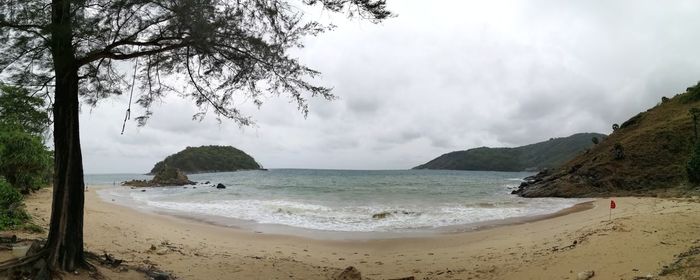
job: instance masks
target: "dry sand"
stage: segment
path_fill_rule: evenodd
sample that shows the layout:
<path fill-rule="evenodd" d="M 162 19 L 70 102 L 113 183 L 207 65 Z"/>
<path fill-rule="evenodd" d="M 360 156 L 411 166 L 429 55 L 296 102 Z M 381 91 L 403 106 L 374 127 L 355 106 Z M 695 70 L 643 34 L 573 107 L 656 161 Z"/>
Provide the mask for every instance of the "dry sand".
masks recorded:
<path fill-rule="evenodd" d="M 595 279 L 632 279 L 637 276 L 656 275 L 679 254 L 700 245 L 700 204 L 698 199 L 618 198 L 612 221 L 608 220 L 608 199 L 595 200 L 591 209 L 526 223 L 501 226 L 469 232 L 437 235 L 433 237 L 374 240 L 331 241 L 289 236 L 262 234 L 167 216 L 140 212 L 103 201 L 92 190 L 86 194 L 85 238 L 86 249 L 96 253 L 106 252 L 133 265 L 153 265 L 182 279 L 327 279 L 342 268 L 355 265 L 367 279 L 387 279 L 413 276 L 417 279 L 576 279 L 580 271 L 595 270 Z M 41 226 L 48 226 L 51 190 L 43 189 L 26 200 L 27 208 Z M 107 276 L 113 279 L 129 279 L 137 276 L 133 274 L 110 272 Z M 660 279 L 700 279 L 700 275 L 665 276 Z"/>

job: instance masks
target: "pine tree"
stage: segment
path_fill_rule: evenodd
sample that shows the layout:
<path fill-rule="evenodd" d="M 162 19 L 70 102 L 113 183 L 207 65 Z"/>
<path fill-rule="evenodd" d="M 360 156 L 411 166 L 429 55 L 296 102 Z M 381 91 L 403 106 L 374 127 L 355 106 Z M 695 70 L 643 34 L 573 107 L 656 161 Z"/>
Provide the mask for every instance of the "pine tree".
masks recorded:
<path fill-rule="evenodd" d="M 235 107 L 234 100 L 249 99 L 260 106 L 263 94 L 286 95 L 292 98 L 303 113 L 307 112 L 307 98 L 315 96 L 333 99 L 329 88 L 312 84 L 310 80 L 320 73 L 302 64 L 288 53 L 290 49 L 303 47 L 302 39 L 330 29 L 318 22 L 305 20 L 303 10 L 284 0 L 2 0 L 0 4 L 0 49 L 0 76 L 7 83 L 32 89 L 32 93 L 43 93 L 52 98 L 55 158 L 53 200 L 49 237 L 41 254 L 46 254 L 49 266 L 55 270 L 72 271 L 85 264 L 83 252 L 83 230 L 84 184 L 79 132 L 79 107 L 81 99 L 90 105 L 109 95 L 127 93 L 131 87 L 117 68 L 120 62 L 128 62 L 135 67 L 135 77 L 141 93 L 136 102 L 147 109 L 137 120 L 143 125 L 151 114 L 150 107 L 153 102 L 168 93 L 175 93 L 191 98 L 201 109 L 196 118 L 210 109 L 218 117 L 230 118 L 242 125 L 250 125 L 251 119 Z M 301 0 L 303 4 L 362 18 L 377 22 L 391 16 L 383 0 Z M 166 81 L 185 81 L 187 90 L 177 91 L 183 87 Z"/>

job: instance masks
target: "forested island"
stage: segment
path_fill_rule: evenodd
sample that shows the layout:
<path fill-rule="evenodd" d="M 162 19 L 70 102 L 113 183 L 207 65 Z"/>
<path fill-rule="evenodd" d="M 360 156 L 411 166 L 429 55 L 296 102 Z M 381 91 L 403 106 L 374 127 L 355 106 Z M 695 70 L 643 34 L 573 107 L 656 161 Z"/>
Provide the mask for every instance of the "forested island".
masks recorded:
<path fill-rule="evenodd" d="M 451 152 L 440 156 L 422 165 L 417 166 L 412 169 L 436 169 L 459 170 L 490 171 L 537 171 L 559 166 L 591 147 L 607 136 L 597 133 L 579 133 L 567 137 L 557 138 L 529 145 L 511 148 L 495 148 L 483 147 L 460 151 Z"/>
<path fill-rule="evenodd" d="M 155 174 L 167 167 L 175 168 L 183 172 L 191 174 L 196 173 L 221 172 L 226 172 L 242 170 L 257 170 L 263 168 L 253 157 L 242 151 L 232 146 L 226 146 L 208 145 L 210 146 L 188 147 L 181 151 L 167 157 L 163 161 L 157 162 L 150 172 L 150 174 Z"/>

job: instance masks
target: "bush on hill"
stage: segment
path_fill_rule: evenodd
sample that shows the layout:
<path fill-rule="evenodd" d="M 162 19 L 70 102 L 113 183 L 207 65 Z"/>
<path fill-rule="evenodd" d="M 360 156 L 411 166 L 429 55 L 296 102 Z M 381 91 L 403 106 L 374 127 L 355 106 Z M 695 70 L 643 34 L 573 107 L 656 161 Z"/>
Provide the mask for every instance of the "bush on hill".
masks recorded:
<path fill-rule="evenodd" d="M 700 82 L 699 82 L 694 86 L 692 86 L 687 88 L 685 93 L 678 96 L 680 102 L 685 104 L 694 102 L 700 100 Z"/>
<path fill-rule="evenodd" d="M 696 145 L 690 158 L 687 164 L 686 168 L 689 182 L 696 184 L 700 183 L 700 146 Z"/>

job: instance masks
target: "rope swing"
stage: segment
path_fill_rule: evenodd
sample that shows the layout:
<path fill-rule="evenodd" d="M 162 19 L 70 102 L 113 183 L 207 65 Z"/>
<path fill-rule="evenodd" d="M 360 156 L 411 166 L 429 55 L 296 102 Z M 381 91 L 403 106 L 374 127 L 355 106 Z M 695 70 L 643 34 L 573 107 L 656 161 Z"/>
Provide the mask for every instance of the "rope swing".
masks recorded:
<path fill-rule="evenodd" d="M 138 59 L 135 59 L 134 69 L 133 72 L 132 81 L 128 106 L 123 123 L 121 134 L 122 135 L 124 134 L 126 122 L 130 119 L 130 112 L 132 101 L 134 91 L 136 74 L 137 73 Z"/>

